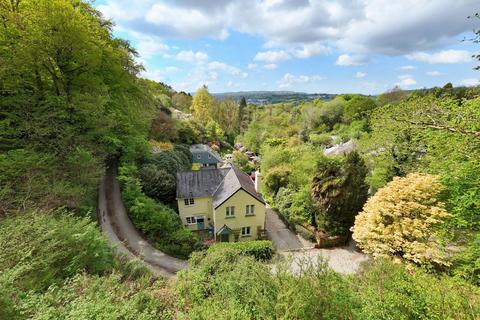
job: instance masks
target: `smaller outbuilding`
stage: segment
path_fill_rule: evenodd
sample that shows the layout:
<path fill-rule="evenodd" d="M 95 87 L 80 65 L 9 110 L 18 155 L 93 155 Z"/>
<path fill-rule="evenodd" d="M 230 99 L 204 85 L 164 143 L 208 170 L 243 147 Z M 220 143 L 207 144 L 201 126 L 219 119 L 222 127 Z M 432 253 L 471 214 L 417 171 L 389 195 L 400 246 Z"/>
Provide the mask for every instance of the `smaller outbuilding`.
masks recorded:
<path fill-rule="evenodd" d="M 190 151 L 192 155 L 192 159 L 194 164 L 199 164 L 203 167 L 212 167 L 217 168 L 218 164 L 222 162 L 221 156 L 210 147 L 204 144 L 195 144 L 190 147 Z"/>

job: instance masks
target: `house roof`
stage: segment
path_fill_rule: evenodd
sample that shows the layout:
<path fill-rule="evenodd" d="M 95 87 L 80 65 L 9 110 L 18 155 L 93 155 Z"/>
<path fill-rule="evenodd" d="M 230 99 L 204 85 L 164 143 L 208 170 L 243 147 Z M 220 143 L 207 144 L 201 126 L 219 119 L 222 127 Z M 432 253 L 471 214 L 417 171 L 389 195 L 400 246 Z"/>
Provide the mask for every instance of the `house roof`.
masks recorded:
<path fill-rule="evenodd" d="M 194 163 L 198 163 L 215 164 L 222 161 L 222 160 L 221 156 L 210 147 L 208 145 L 202 144 L 197 144 L 190 146 L 190 152 L 192 153 L 193 161 Z"/>
<path fill-rule="evenodd" d="M 211 196 L 213 199 L 213 205 L 215 209 L 222 204 L 239 190 L 243 190 L 262 203 L 265 203 L 264 199 L 256 192 L 252 178 L 248 175 L 233 165 L 229 168 L 181 172 L 177 172 L 177 199 L 192 197 L 202 197 Z"/>
<path fill-rule="evenodd" d="M 192 171 L 178 172 L 176 176 L 177 180 L 177 187 L 176 198 L 203 197 L 212 196 L 229 170 L 229 168 L 224 169 L 216 169 Z"/>

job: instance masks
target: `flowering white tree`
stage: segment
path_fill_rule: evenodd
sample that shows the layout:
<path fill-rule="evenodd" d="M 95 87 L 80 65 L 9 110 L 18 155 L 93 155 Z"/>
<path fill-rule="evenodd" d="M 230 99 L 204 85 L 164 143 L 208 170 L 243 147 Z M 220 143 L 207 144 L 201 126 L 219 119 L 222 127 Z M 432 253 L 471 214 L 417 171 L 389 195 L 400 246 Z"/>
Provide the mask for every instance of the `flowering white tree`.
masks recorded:
<path fill-rule="evenodd" d="M 443 204 L 438 199 L 443 187 L 436 177 L 428 174 L 413 173 L 403 177 L 397 177 L 368 200 L 360 214 L 356 217 L 354 226 L 352 228 L 354 239 L 363 250 L 375 257 L 389 257 L 400 258 L 421 265 L 448 265 L 445 256 L 442 252 L 438 234 L 438 228 L 449 214 L 444 208 Z"/>

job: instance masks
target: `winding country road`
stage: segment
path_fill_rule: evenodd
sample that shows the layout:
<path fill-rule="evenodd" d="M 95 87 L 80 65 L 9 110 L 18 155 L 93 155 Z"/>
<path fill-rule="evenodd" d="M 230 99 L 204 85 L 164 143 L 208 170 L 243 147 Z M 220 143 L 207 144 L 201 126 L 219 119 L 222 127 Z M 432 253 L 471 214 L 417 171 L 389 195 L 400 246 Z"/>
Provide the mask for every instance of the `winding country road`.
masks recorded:
<path fill-rule="evenodd" d="M 102 180 L 99 187 L 97 215 L 100 226 L 102 230 L 107 236 L 111 243 L 116 249 L 118 253 L 125 255 L 130 259 L 139 258 L 145 265 L 155 276 L 172 277 L 180 270 L 186 268 L 187 264 L 185 261 L 172 257 L 158 250 L 148 243 L 135 228 L 129 218 L 121 198 L 120 186 L 116 178 L 116 166 L 111 166 Z"/>

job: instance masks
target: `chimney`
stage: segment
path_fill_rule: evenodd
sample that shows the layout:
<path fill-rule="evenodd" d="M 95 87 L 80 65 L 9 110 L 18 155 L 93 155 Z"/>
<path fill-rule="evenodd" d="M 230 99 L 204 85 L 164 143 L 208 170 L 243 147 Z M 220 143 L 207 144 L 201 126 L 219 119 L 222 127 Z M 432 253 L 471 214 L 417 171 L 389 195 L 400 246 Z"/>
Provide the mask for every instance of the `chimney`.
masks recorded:
<path fill-rule="evenodd" d="M 262 176 L 259 170 L 257 170 L 254 175 L 255 179 L 255 189 L 257 193 L 261 194 L 262 180 Z"/>

